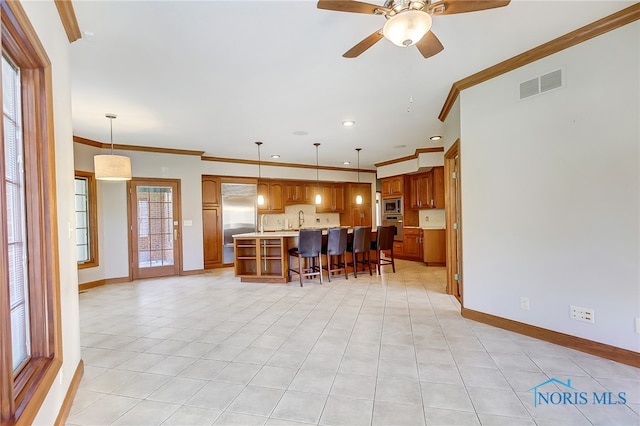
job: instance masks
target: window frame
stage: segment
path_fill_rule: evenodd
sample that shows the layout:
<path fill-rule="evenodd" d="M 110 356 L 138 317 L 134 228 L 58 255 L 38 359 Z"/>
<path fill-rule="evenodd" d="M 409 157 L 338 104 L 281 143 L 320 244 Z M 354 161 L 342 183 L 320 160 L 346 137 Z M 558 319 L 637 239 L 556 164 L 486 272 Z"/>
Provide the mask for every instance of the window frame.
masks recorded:
<path fill-rule="evenodd" d="M 62 334 L 60 316 L 60 292 L 55 163 L 54 146 L 52 76 L 51 64 L 46 53 L 21 4 L 17 1 L 0 0 L 0 39 L 2 50 L 20 70 L 21 80 L 23 144 L 24 148 L 24 177 L 26 194 L 27 250 L 29 287 L 31 356 L 14 376 L 11 358 L 11 329 L 8 284 L 8 266 L 6 254 L 0 254 L 0 424 L 31 424 L 37 414 L 62 365 Z M 6 195 L 4 185 L 0 185 L 0 244 L 7 245 L 7 228 L 3 212 Z M 4 175 L 4 147 L 0 151 L 0 175 Z M 0 120 L 0 135 L 4 136 L 3 124 Z"/>
<path fill-rule="evenodd" d="M 90 268 L 99 266 L 98 235 L 97 202 L 97 185 L 94 173 L 75 170 L 75 178 L 87 179 L 88 224 L 89 244 L 88 250 L 89 252 L 89 260 L 82 262 L 78 261 L 77 267 L 80 269 Z"/>

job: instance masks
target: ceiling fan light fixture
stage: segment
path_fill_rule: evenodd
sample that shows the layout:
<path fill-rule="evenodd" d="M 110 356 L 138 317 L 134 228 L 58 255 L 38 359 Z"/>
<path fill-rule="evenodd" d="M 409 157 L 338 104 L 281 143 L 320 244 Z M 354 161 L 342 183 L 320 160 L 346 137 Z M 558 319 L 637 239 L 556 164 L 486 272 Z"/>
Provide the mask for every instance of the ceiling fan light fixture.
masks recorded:
<path fill-rule="evenodd" d="M 428 13 L 423 11 L 410 9 L 401 12 L 389 18 L 383 28 L 383 36 L 399 47 L 406 47 L 411 46 L 421 40 L 430 29 L 432 25 L 432 18 Z"/>

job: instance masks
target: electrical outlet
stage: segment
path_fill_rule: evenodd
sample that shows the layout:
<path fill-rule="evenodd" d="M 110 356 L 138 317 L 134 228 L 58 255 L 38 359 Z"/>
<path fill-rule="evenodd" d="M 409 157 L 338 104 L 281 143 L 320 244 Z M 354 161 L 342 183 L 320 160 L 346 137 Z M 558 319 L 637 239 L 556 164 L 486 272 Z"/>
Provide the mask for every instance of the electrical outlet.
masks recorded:
<path fill-rule="evenodd" d="M 525 297 L 521 297 L 520 300 L 521 305 L 521 309 L 526 310 L 530 310 L 530 303 L 529 298 Z"/>
<path fill-rule="evenodd" d="M 320 218 L 316 218 L 316 223 L 320 223 Z"/>
<path fill-rule="evenodd" d="M 425 221 L 428 222 L 429 220 L 429 216 L 425 216 Z"/>
<path fill-rule="evenodd" d="M 587 322 L 595 324 L 595 310 L 590 308 L 579 307 L 571 305 L 570 308 L 570 318 L 579 321 Z"/>

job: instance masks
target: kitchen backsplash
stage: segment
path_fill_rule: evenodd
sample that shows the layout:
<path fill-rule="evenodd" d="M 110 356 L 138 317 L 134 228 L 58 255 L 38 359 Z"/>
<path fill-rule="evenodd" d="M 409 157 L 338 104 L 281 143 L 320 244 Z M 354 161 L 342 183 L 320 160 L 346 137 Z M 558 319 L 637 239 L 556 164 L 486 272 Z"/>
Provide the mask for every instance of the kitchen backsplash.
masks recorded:
<path fill-rule="evenodd" d="M 301 204 L 297 205 L 285 206 L 285 214 L 266 214 L 264 218 L 264 230 L 268 231 L 271 230 L 296 229 L 308 227 L 327 227 L 340 226 L 340 220 L 339 213 L 316 213 L 316 209 L 314 205 Z M 258 228 L 260 223 L 260 217 L 258 217 Z"/>
<path fill-rule="evenodd" d="M 445 216 L 445 209 L 430 209 L 428 210 L 420 210 L 419 215 L 419 226 L 422 228 L 445 228 L 446 223 Z"/>

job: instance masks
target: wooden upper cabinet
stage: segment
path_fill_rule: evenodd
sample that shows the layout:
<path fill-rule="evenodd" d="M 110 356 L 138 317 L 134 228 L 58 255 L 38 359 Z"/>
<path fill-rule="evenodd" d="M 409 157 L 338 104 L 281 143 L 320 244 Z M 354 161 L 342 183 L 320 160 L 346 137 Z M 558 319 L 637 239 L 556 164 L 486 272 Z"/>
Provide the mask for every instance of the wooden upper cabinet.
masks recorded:
<path fill-rule="evenodd" d="M 219 178 L 205 175 L 202 175 L 202 201 L 203 205 L 219 205 L 221 202 L 221 187 Z"/>
<path fill-rule="evenodd" d="M 391 177 L 385 178 L 381 180 L 382 186 L 382 197 L 389 197 L 402 196 L 403 194 L 404 179 L 403 176 L 395 176 Z"/>
<path fill-rule="evenodd" d="M 284 184 L 280 182 L 260 181 L 257 186 L 258 195 L 262 195 L 265 199 L 264 205 L 258 207 L 258 214 L 280 213 L 284 213 Z"/>
<path fill-rule="evenodd" d="M 348 206 L 349 204 L 354 205 L 356 204 L 356 199 L 357 195 L 362 195 L 362 204 L 371 204 L 371 185 L 367 183 L 361 183 L 359 184 L 349 184 L 348 192 L 346 191 L 348 199 L 344 202 Z"/>
<path fill-rule="evenodd" d="M 344 184 L 340 183 L 335 184 L 320 183 L 320 193 L 322 197 L 321 204 L 316 206 L 316 212 L 335 212 L 337 213 L 344 212 L 345 208 L 345 195 Z"/>
<path fill-rule="evenodd" d="M 433 167 L 430 172 L 415 174 L 409 176 L 409 208 L 413 210 L 427 209 L 434 208 L 441 209 L 445 208 L 444 183 L 444 167 L 440 166 L 438 167 Z"/>
<path fill-rule="evenodd" d="M 303 182 L 290 182 L 288 181 L 284 183 L 284 201 L 285 205 L 305 204 L 308 202 L 307 195 L 307 183 Z"/>
<path fill-rule="evenodd" d="M 409 179 L 409 207 L 414 210 L 431 208 L 432 198 L 433 200 L 432 189 L 432 185 L 431 172 L 423 173 L 411 175 Z"/>
<path fill-rule="evenodd" d="M 434 208 L 441 209 L 445 209 L 445 201 L 444 178 L 444 167 L 434 167 L 432 170 L 432 182 L 433 190 Z"/>

